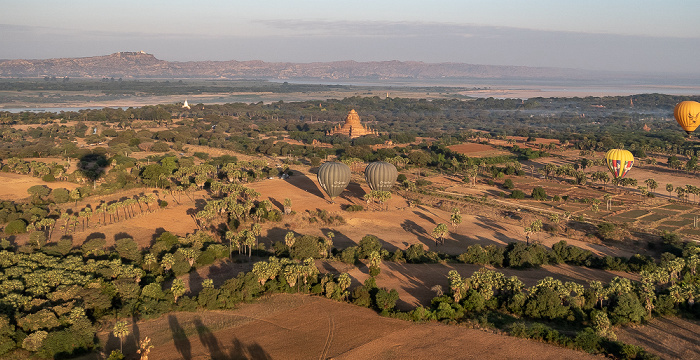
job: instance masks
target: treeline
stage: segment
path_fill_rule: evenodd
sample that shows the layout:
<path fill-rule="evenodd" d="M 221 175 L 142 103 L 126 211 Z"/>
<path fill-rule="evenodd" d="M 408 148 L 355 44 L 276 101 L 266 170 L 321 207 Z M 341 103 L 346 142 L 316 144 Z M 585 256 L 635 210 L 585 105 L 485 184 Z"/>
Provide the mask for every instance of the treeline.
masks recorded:
<path fill-rule="evenodd" d="M 516 277 L 506 278 L 497 272 L 482 269 L 467 279 L 450 272 L 450 294 L 437 296 L 429 308 L 419 307 L 408 312 L 397 311 L 398 291 L 377 287 L 376 277 L 381 275 L 380 264 L 389 255 L 374 236 L 367 236 L 353 249 L 334 253 L 342 260 L 355 262 L 361 259 L 368 262 L 371 276 L 363 285 L 350 289 L 351 279 L 347 274 L 320 274 L 311 257 L 331 257 L 332 237 L 320 238 L 306 235 L 285 237 L 285 244 L 275 244 L 281 258 L 275 257 L 254 264 L 251 271 L 230 279 L 217 288 L 210 279 L 190 280 L 191 287 L 202 287 L 199 292 L 187 292 L 181 277 L 196 267 L 208 265 L 229 256 L 230 249 L 200 232 L 184 238 L 162 233 L 147 250 L 140 250 L 131 238 L 119 238 L 113 247 L 105 249 L 105 238 L 90 238 L 77 248 L 66 238 L 40 248 L 30 245 L 16 248 L 6 240 L 0 241 L 0 295 L 0 354 L 22 348 L 44 358 L 73 355 L 96 350 L 100 345 L 95 342 L 96 323 L 113 316 L 149 319 L 171 311 L 196 311 L 200 309 L 230 309 L 266 294 L 284 292 L 314 294 L 373 308 L 385 315 L 416 321 L 463 321 L 483 317 L 485 326 L 502 327 L 515 336 L 537 337 L 544 334 L 547 341 L 596 353 L 612 353 L 619 357 L 646 356 L 643 350 L 611 340 L 611 325 L 642 321 L 648 317 L 648 292 L 638 293 L 639 285 L 618 277 L 607 284 L 591 282 L 588 288 L 574 283 L 562 283 L 547 277 L 531 288 L 526 288 Z M 681 302 L 673 295 L 676 287 L 682 287 L 696 280 L 690 261 L 678 270 L 672 261 L 658 268 L 653 274 L 669 274 L 670 285 L 656 285 L 653 312 L 658 313 L 675 311 Z M 551 329 L 519 324 L 520 317 L 540 321 L 575 324 L 576 336 L 568 336 Z M 489 317 L 498 313 L 511 314 L 503 323 L 488 325 Z M 410 259 L 422 259 L 417 246 L 412 246 L 404 256 Z M 257 255 L 266 255 L 265 249 L 257 248 Z M 683 250 L 691 252 L 698 248 L 689 246 Z M 645 269 L 642 284 L 646 284 L 647 273 Z"/>

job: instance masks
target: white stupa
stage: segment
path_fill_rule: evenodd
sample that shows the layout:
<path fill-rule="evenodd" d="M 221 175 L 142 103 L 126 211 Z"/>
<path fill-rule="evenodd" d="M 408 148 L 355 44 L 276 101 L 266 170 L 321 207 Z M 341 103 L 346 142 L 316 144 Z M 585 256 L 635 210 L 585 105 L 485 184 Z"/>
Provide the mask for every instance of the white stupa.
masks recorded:
<path fill-rule="evenodd" d="M 182 108 L 191 109 L 189 105 L 187 100 L 185 100 L 183 104 Z"/>

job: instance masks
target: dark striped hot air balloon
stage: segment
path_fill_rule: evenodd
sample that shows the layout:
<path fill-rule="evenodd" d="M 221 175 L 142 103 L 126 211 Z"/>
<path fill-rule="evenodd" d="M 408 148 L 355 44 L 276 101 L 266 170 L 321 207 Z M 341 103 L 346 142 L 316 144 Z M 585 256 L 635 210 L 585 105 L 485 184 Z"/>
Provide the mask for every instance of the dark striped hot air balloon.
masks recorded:
<path fill-rule="evenodd" d="M 319 184 L 332 200 L 336 197 L 340 195 L 350 182 L 351 172 L 348 166 L 339 162 L 325 162 L 319 167 L 318 176 Z"/>
<path fill-rule="evenodd" d="M 398 175 L 396 167 L 389 163 L 381 161 L 370 163 L 365 170 L 365 178 L 371 190 L 384 191 L 390 191 L 396 180 Z"/>
<path fill-rule="evenodd" d="M 609 170 L 612 174 L 615 179 L 620 179 L 624 177 L 629 171 L 632 167 L 634 162 L 634 158 L 631 152 L 626 150 L 618 149 L 612 149 L 606 153 L 605 159 L 607 166 Z"/>

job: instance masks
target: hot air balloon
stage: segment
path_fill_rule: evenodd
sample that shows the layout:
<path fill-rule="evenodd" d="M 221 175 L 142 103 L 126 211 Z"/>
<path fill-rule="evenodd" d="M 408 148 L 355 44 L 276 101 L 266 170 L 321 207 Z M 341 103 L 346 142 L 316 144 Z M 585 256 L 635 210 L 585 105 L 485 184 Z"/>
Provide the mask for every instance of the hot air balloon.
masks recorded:
<path fill-rule="evenodd" d="M 371 190 L 386 191 L 390 191 L 396 180 L 398 175 L 396 167 L 389 163 L 381 161 L 370 163 L 365 170 L 365 178 Z"/>
<path fill-rule="evenodd" d="M 693 101 L 683 101 L 676 105 L 674 109 L 674 116 L 679 125 L 689 134 L 693 132 L 700 124 L 700 103 Z"/>
<path fill-rule="evenodd" d="M 319 183 L 323 189 L 329 196 L 331 200 L 340 195 L 350 182 L 351 172 L 350 168 L 345 164 L 338 162 L 326 162 L 320 166 L 318 172 L 318 179 Z"/>
<path fill-rule="evenodd" d="M 634 158 L 631 152 L 626 150 L 618 149 L 612 149 L 606 153 L 605 157 L 608 168 L 612 174 L 615 179 L 620 179 L 624 177 L 629 171 L 632 167 L 634 162 Z"/>

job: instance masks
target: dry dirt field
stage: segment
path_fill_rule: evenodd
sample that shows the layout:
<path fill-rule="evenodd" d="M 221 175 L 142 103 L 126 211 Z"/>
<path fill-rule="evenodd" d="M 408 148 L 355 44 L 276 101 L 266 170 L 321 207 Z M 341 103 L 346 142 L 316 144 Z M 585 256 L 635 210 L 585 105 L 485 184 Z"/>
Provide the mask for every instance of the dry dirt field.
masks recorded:
<path fill-rule="evenodd" d="M 80 186 L 74 183 L 57 181 L 53 182 L 45 182 L 38 178 L 26 175 L 10 173 L 0 172 L 0 194 L 0 200 L 20 200 L 29 197 L 27 190 L 34 185 L 45 185 L 52 189 L 61 188 L 65 188 L 71 190 Z"/>
<path fill-rule="evenodd" d="M 583 358 L 584 354 L 529 341 L 502 336 L 481 331 L 435 324 L 414 324 L 379 317 L 372 311 L 315 297 L 280 295 L 232 312 L 179 313 L 136 324 L 131 331 L 140 338 L 151 335 L 156 346 L 153 359 L 294 358 L 436 358 Z M 264 224 L 261 242 L 267 245 L 282 240 L 288 230 L 301 234 L 322 235 L 333 230 L 335 246 L 339 248 L 357 244 L 364 235 L 371 234 L 377 236 L 386 250 L 405 249 L 414 244 L 422 244 L 427 249 L 453 254 L 463 253 L 470 244 L 505 244 L 515 241 L 524 241 L 523 226 L 530 218 L 523 211 L 522 218 L 504 218 L 495 210 L 480 209 L 463 212 L 463 223 L 451 231 L 443 245 L 437 246 L 429 234 L 438 222 L 449 223 L 449 212 L 426 206 L 412 206 L 396 192 L 383 210 L 372 204 L 371 210 L 353 213 L 342 210 L 346 205 L 359 204 L 368 207 L 362 198 L 369 190 L 360 176 L 355 174 L 349 188 L 332 204 L 316 182 L 316 176 L 303 169 L 294 169 L 297 174 L 286 180 L 265 180 L 247 185 L 262 193 L 260 200 L 269 200 L 280 209 L 285 198 L 290 198 L 296 215 L 284 218 L 282 222 Z M 72 235 L 77 245 L 89 236 L 103 235 L 110 245 L 120 236 L 129 235 L 146 248 L 158 233 L 166 231 L 182 236 L 195 231 L 196 226 L 190 214 L 203 205 L 206 195 L 203 191 L 193 194 L 194 201 L 183 195 L 179 202 L 157 190 L 134 189 L 116 194 L 63 205 L 74 210 L 152 192 L 169 202 L 168 208 L 139 213 L 135 217 L 96 228 L 80 229 Z M 480 266 L 460 264 L 400 264 L 384 262 L 377 280 L 378 286 L 398 289 L 400 296 L 399 308 L 405 309 L 428 304 L 434 293 L 431 289 L 436 284 L 447 290 L 447 273 L 453 269 L 467 277 Z M 697 355 L 698 332 L 682 330 L 675 331 L 663 330 L 673 325 L 685 330 L 687 323 L 656 319 L 650 326 L 618 330 L 621 339 L 663 352 L 665 347 L 680 341 L 670 358 L 691 358 Z M 507 276 L 516 275 L 529 286 L 546 276 L 583 283 L 593 279 L 608 281 L 615 276 L 636 277 L 630 274 L 560 265 L 522 271 L 500 268 Z M 188 288 L 191 281 L 195 293 L 202 278 L 213 278 L 218 287 L 225 279 L 250 269 L 250 263 L 223 262 L 186 276 Z M 549 246 L 561 240 L 600 254 L 631 256 L 631 251 L 607 245 L 569 239 L 545 233 L 533 238 Z M 336 262 L 318 261 L 321 271 L 350 273 L 355 286 L 369 277 L 366 266 L 355 267 Z M 479 194 L 491 191 L 495 188 L 483 184 L 471 189 L 448 177 L 429 178 L 451 191 Z M 329 225 L 308 222 L 308 218 L 319 209 L 344 217 L 346 223 Z M 105 332 L 101 335 L 113 349 L 118 343 Z M 23 181 L 40 180 L 26 176 L 0 173 Z M 464 341 L 469 341 L 469 351 L 453 353 Z M 553 189 L 571 187 L 555 181 L 547 184 Z M 533 186 L 529 179 L 520 186 Z M 666 336 L 654 335 L 661 328 Z M 124 347 L 134 346 L 133 337 Z"/>
<path fill-rule="evenodd" d="M 448 146 L 448 149 L 466 155 L 470 157 L 489 157 L 501 155 L 508 154 L 508 153 L 502 150 L 497 149 L 492 146 L 484 144 L 474 143 L 463 143 L 461 144 Z"/>
<path fill-rule="evenodd" d="M 596 358 L 586 354 L 541 343 L 459 326 L 449 326 L 436 323 L 417 324 L 379 316 L 372 310 L 323 298 L 300 295 L 278 294 L 251 304 L 245 304 L 233 311 L 209 311 L 194 313 L 172 313 L 157 319 L 130 324 L 131 335 L 124 340 L 124 352 L 135 352 L 135 335 L 139 338 L 150 337 L 154 346 L 150 358 L 157 359 L 341 359 L 584 359 Z M 98 334 L 108 350 L 119 348 L 119 341 L 106 330 Z M 92 355 L 82 358 L 86 360 L 97 358 Z"/>
<path fill-rule="evenodd" d="M 652 320 L 648 325 L 635 327 L 627 327 L 616 330 L 619 340 L 628 343 L 644 347 L 648 351 L 664 359 L 700 359 L 700 322 L 679 318 L 669 317 L 667 318 L 661 318 Z"/>

